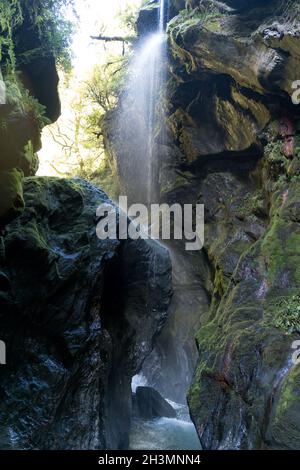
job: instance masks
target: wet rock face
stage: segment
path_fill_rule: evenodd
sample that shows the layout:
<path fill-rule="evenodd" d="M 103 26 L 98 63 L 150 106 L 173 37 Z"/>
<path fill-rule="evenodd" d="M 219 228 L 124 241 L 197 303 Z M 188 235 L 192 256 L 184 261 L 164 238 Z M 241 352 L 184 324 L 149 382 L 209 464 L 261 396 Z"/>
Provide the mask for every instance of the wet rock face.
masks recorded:
<path fill-rule="evenodd" d="M 270 110 L 273 114 L 274 104 L 272 94 L 284 97 L 291 94 L 291 85 L 300 71 L 299 55 L 295 50 L 299 41 L 299 33 L 297 23 L 289 21 L 292 9 L 286 12 L 282 3 L 278 1 L 276 5 L 266 6 L 260 9 L 248 10 L 244 13 L 223 12 L 216 2 L 211 2 L 213 8 L 202 6 L 197 10 L 180 14 L 169 25 L 171 48 L 174 59 L 172 71 L 178 86 L 174 88 L 174 102 L 176 111 L 170 118 L 171 129 L 180 135 L 182 145 L 192 145 L 188 153 L 195 158 L 202 154 L 207 154 L 244 150 L 257 142 L 257 136 L 270 120 Z M 181 107 L 177 105 L 177 95 L 181 96 Z M 206 139 L 203 131 L 199 133 L 199 129 L 205 129 Z M 240 128 L 240 134 L 236 134 L 236 128 Z"/>
<path fill-rule="evenodd" d="M 140 10 L 137 21 L 137 29 L 139 35 L 144 36 L 157 30 L 159 21 L 160 8 L 160 4 L 159 0 L 147 0 Z M 185 0 L 173 0 L 172 2 L 166 1 L 165 4 L 165 22 L 166 22 L 178 14 L 179 11 L 185 9 Z"/>
<path fill-rule="evenodd" d="M 139 14 L 137 22 L 137 29 L 139 34 L 143 36 L 144 35 L 157 31 L 159 20 L 159 2 L 156 0 L 150 0 L 144 5 Z"/>
<path fill-rule="evenodd" d="M 51 122 L 55 122 L 59 118 L 61 111 L 61 105 L 58 90 L 59 77 L 57 71 L 54 57 L 41 57 L 21 66 L 21 74 L 22 80 L 25 86 L 45 109 L 46 116 Z"/>
<path fill-rule="evenodd" d="M 213 4 L 226 4 L 231 8 L 239 11 L 243 11 L 248 10 L 254 8 L 261 7 L 269 4 L 274 3 L 274 0 L 252 0 L 251 3 L 246 0 L 224 0 L 220 2 L 208 0 L 186 0 L 186 5 L 191 8 L 196 8 L 202 5 L 209 6 L 212 8 L 216 5 Z M 173 0 L 170 1 L 173 2 Z"/>
<path fill-rule="evenodd" d="M 171 294 L 171 267 L 167 250 L 142 241 L 99 240 L 96 236 L 96 207 L 108 199 L 103 192 L 81 180 L 61 180 L 53 178 L 28 178 L 24 180 L 25 210 L 20 217 L 8 225 L 1 237 L 0 252 L 0 310 L 1 338 L 7 345 L 7 365 L 0 368 L 0 448 L 8 449 L 114 449 L 127 447 L 131 412 L 131 378 L 138 372 L 145 357 L 151 351 L 153 338 L 163 326 Z"/>
<path fill-rule="evenodd" d="M 200 360 L 194 383 L 189 394 L 189 401 L 193 416 L 204 447 L 217 449 L 300 448 L 299 427 L 296 423 L 299 415 L 295 391 L 298 378 L 299 367 L 292 363 L 292 343 L 297 338 L 298 324 L 295 320 L 295 312 L 299 305 L 298 291 L 299 281 L 298 262 L 299 230 L 290 211 L 299 192 L 299 183 L 292 183 L 283 187 L 272 196 L 272 206 L 276 216 L 272 218 L 268 227 L 256 243 L 244 250 L 234 266 L 233 274 L 217 274 L 224 293 L 216 293 L 220 300 L 214 307 L 199 331 L 197 338 Z M 295 241 L 292 248 L 291 239 Z M 289 397 L 287 389 L 291 390 Z"/>
<path fill-rule="evenodd" d="M 300 77 L 299 46 L 299 22 L 297 2 L 292 2 L 289 10 L 285 10 L 285 2 L 251 2 L 249 9 L 243 1 L 222 2 L 236 10 L 226 12 L 219 2 L 189 1 L 188 9 L 169 23 L 170 71 L 172 79 L 168 83 L 169 111 L 165 144 L 160 146 L 161 164 L 160 175 L 162 200 L 169 202 L 204 203 L 206 216 L 205 245 L 198 262 L 205 264 L 196 293 L 190 293 L 190 300 L 194 302 L 202 288 L 206 292 L 210 309 L 202 301 L 198 306 L 197 344 L 199 352 L 198 365 L 188 397 L 191 414 L 204 449 L 300 449 L 298 385 L 299 367 L 292 362 L 293 341 L 299 339 L 300 324 L 297 313 L 299 308 L 299 193 L 299 108 L 291 103 L 291 84 Z M 282 130 L 282 122 L 288 123 L 289 139 Z"/>
<path fill-rule="evenodd" d="M 194 337 L 200 325 L 201 317 L 198 313 L 207 311 L 209 307 L 209 296 L 204 281 L 209 277 L 208 268 L 199 252 L 186 252 L 182 243 L 169 242 L 168 247 L 172 261 L 173 295 L 168 318 L 162 331 L 156 340 L 154 349 L 143 365 L 143 375 L 147 378 L 147 383 L 156 389 L 165 397 L 175 402 L 185 404 L 187 391 L 191 382 L 198 358 L 196 343 Z"/>
<path fill-rule="evenodd" d="M 267 5 L 268 4 L 272 3 L 273 0 L 252 0 L 250 6 L 248 1 L 246 0 L 224 0 L 224 4 L 225 3 L 231 7 L 238 10 L 245 10 L 251 8 L 255 8 Z"/>

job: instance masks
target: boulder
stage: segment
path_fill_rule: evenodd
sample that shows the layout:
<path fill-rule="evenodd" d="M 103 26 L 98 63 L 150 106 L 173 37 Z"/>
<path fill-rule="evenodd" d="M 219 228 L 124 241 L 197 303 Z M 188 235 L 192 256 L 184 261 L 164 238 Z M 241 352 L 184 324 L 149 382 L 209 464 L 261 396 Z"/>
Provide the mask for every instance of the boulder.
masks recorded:
<path fill-rule="evenodd" d="M 170 404 L 154 389 L 150 387 L 137 387 L 136 392 L 136 407 L 139 417 L 149 420 L 157 418 L 165 417 L 172 418 L 176 418 L 176 412 Z"/>

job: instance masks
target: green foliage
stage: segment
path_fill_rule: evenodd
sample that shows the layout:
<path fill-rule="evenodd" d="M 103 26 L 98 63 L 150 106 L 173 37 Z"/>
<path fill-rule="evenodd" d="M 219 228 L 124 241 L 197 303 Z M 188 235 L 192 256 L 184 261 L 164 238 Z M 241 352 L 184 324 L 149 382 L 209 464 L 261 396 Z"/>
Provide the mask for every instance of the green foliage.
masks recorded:
<path fill-rule="evenodd" d="M 104 191 L 108 194 L 111 199 L 116 199 L 120 193 L 119 182 L 118 178 L 117 171 L 114 161 L 112 161 L 106 156 L 95 166 L 95 162 L 93 158 L 87 158 L 82 161 L 82 165 L 80 169 L 77 173 L 79 176 L 90 181 L 94 184 L 100 187 Z"/>
<path fill-rule="evenodd" d="M 300 332 L 300 295 L 292 295 L 294 296 L 279 299 L 276 304 L 275 309 L 275 314 L 274 325 L 278 328 L 283 330 L 289 334 L 296 332 Z"/>
<path fill-rule="evenodd" d="M 135 5 L 131 5 L 129 2 L 125 7 L 120 10 L 118 14 L 118 18 L 123 28 L 127 33 L 132 35 L 137 33 L 137 27 L 136 29 L 138 15 L 138 11 Z"/>
<path fill-rule="evenodd" d="M 116 197 L 119 191 L 117 172 L 114 161 L 107 155 L 104 149 L 104 136 L 103 128 L 106 115 L 115 107 L 117 102 L 119 93 L 123 83 L 124 73 L 124 64 L 127 59 L 123 57 L 109 57 L 106 64 L 102 65 L 97 65 L 94 69 L 91 78 L 86 82 L 84 92 L 85 108 L 87 112 L 83 121 L 81 122 L 82 130 L 85 136 L 85 141 L 80 143 L 89 151 L 89 156 L 83 158 L 79 158 L 79 166 L 76 170 L 76 174 L 91 181 L 95 184 L 98 185 L 113 198 Z"/>
<path fill-rule="evenodd" d="M 103 52 L 104 62 L 95 66 L 89 78 L 84 83 L 79 84 L 75 75 L 69 74 L 69 84 L 61 85 L 61 94 L 64 95 L 64 88 L 72 89 L 76 93 L 71 93 L 70 98 L 66 97 L 67 106 L 73 110 L 67 118 L 63 117 L 54 125 L 49 127 L 50 137 L 59 148 L 57 154 L 63 156 L 50 163 L 51 168 L 59 175 L 68 177 L 77 176 L 85 178 L 104 189 L 113 198 L 119 193 L 117 173 L 114 160 L 108 153 L 105 148 L 104 134 L 105 118 L 116 105 L 125 81 L 126 68 L 130 46 L 124 47 L 124 55 L 114 55 L 115 48 L 110 50 L 110 42 Z M 132 5 L 128 2 L 124 2 L 119 14 L 119 19 L 122 37 L 135 36 L 135 23 L 137 15 L 137 4 Z"/>
<path fill-rule="evenodd" d="M 294 151 L 295 157 L 296 157 L 300 159 L 300 136 L 298 135 L 296 135 L 295 138 L 295 153 Z"/>
<path fill-rule="evenodd" d="M 71 116 L 65 121 L 60 121 L 47 128 L 53 140 L 60 148 L 58 152 L 62 157 L 51 165 L 55 172 L 61 176 L 68 177 L 79 176 L 86 179 L 99 186 L 113 198 L 119 193 L 117 172 L 114 161 L 108 154 L 105 149 L 104 134 L 105 118 L 110 111 L 115 108 L 123 82 L 124 72 L 124 63 L 127 59 L 122 56 L 113 56 L 109 55 L 106 63 L 95 66 L 89 79 L 78 87 L 77 79 L 73 80 L 71 75 L 68 85 L 63 83 L 63 87 L 76 87 L 74 98 L 67 104 L 72 110 Z"/>
<path fill-rule="evenodd" d="M 282 151 L 282 142 L 278 140 L 276 140 L 268 143 L 268 144 L 265 148 L 265 153 L 269 160 L 278 161 L 285 161 L 285 159 L 284 155 Z"/>
<path fill-rule="evenodd" d="M 69 67 L 70 63 L 69 47 L 72 30 L 71 21 L 65 20 L 64 15 L 67 8 L 71 8 L 74 0 L 1 0 L 0 7 L 0 63 L 5 64 L 11 71 L 16 69 L 16 62 L 21 63 L 26 63 L 38 57 L 53 55 L 57 60 L 58 64 L 65 68 Z M 26 34 L 20 32 L 22 27 L 26 28 Z"/>
<path fill-rule="evenodd" d="M 15 55 L 14 48 L 13 33 L 14 29 L 18 27 L 23 21 L 22 9 L 19 0 L 1 0 L 0 7 L 0 64 L 4 59 L 8 60 L 10 64 L 13 69 L 15 68 Z"/>
<path fill-rule="evenodd" d="M 255 214 L 255 215 L 259 214 L 264 213 L 264 197 L 263 192 L 260 190 L 252 194 L 251 192 L 247 193 L 243 196 L 237 201 L 237 209 L 236 213 L 238 217 L 242 217 L 247 218 L 251 214 Z"/>
<path fill-rule="evenodd" d="M 274 189 L 277 191 L 279 191 L 283 189 L 286 185 L 288 181 L 287 176 L 285 175 L 280 175 L 277 180 L 274 186 Z"/>
<path fill-rule="evenodd" d="M 19 79 L 17 73 L 10 73 L 5 77 L 6 93 L 6 99 L 8 104 L 12 107 L 12 114 L 16 114 L 18 115 L 23 114 L 28 116 L 32 121 L 37 123 L 40 129 L 41 129 L 46 125 L 50 123 L 46 116 L 46 109 L 37 99 L 32 96 Z"/>
<path fill-rule="evenodd" d="M 107 112 L 115 107 L 118 95 L 123 82 L 125 65 L 127 60 L 125 57 L 108 57 L 107 64 L 95 66 L 91 78 L 86 83 L 86 95 L 88 100 L 92 103 L 96 104 L 98 112 L 102 114 Z"/>
<path fill-rule="evenodd" d="M 265 149 L 266 162 L 268 166 L 268 172 L 276 181 L 274 187 L 275 190 L 280 190 L 289 182 L 298 182 L 300 177 L 300 165 L 299 161 L 300 157 L 300 143 L 299 138 L 300 137 L 296 136 L 295 141 L 295 146 L 294 157 L 292 161 L 286 157 L 283 153 L 283 145 L 282 141 L 278 140 L 273 140 L 269 142 Z"/>
<path fill-rule="evenodd" d="M 282 149 L 283 146 L 282 141 L 276 140 L 271 140 L 265 148 L 266 165 L 268 169 L 268 173 L 276 183 L 275 184 L 276 189 L 279 189 L 285 184 L 288 165 L 288 159 L 284 155 Z"/>

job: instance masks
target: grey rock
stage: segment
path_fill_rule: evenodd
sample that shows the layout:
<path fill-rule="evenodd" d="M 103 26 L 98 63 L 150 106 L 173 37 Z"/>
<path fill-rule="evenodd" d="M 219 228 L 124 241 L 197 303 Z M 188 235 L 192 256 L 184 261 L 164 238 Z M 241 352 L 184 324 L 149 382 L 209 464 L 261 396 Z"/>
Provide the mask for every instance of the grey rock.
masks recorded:
<path fill-rule="evenodd" d="M 170 404 L 154 389 L 150 387 L 137 387 L 136 392 L 136 397 L 137 411 L 140 418 L 149 420 L 162 417 L 175 418 L 176 416 L 176 412 Z"/>
<path fill-rule="evenodd" d="M 0 368 L 0 449 L 115 449 L 127 447 L 131 415 L 131 377 L 140 371 L 142 362 L 152 349 L 153 340 L 164 324 L 171 295 L 171 265 L 167 251 L 153 243 L 139 241 L 99 240 L 96 235 L 96 207 L 109 199 L 103 192 L 80 179 L 66 180 L 51 178 L 26 178 L 24 185 L 26 208 L 23 214 L 7 226 L 2 238 L 3 254 L 0 263 L 1 278 L 0 289 L 0 314 L 1 338 L 7 344 L 7 365 Z"/>

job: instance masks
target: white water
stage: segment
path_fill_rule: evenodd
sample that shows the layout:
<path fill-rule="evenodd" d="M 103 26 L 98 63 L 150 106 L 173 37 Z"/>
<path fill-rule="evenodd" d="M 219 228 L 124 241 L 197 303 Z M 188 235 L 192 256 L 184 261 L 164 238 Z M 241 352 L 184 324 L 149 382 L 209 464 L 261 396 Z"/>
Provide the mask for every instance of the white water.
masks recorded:
<path fill-rule="evenodd" d="M 164 29 L 164 18 L 165 0 L 161 0 L 159 24 L 157 32 L 152 33 L 141 40 L 135 51 L 134 56 L 129 66 L 127 81 L 128 85 L 124 94 L 121 99 L 118 120 L 119 137 L 118 144 L 123 152 L 129 156 L 121 161 L 121 178 L 127 185 L 134 184 L 135 188 L 134 202 L 152 203 L 155 196 L 155 186 L 158 177 L 157 166 L 159 157 L 154 143 L 157 130 L 162 127 L 159 122 L 162 118 L 163 96 L 166 63 L 164 59 L 166 50 L 166 35 Z"/>
<path fill-rule="evenodd" d="M 170 402 L 177 413 L 177 418 L 163 418 L 146 421 L 147 420 L 135 419 L 133 420 L 130 438 L 130 449 L 135 450 L 200 450 L 201 448 L 197 434 L 193 425 L 189 417 L 187 406 Z"/>
<path fill-rule="evenodd" d="M 133 423 L 131 436 L 130 449 L 135 450 L 200 450 L 201 448 L 195 429 L 192 423 L 176 419 L 164 418 L 160 418 L 160 419 L 149 421 L 134 420 Z"/>
<path fill-rule="evenodd" d="M 165 29 L 164 25 L 165 7 L 165 0 L 160 0 L 160 7 L 159 24 L 159 31 L 160 33 L 164 33 L 164 29 Z"/>
<path fill-rule="evenodd" d="M 176 403 L 170 400 L 167 400 L 176 411 L 177 418 L 162 418 L 150 420 L 145 420 L 138 418 L 133 418 L 130 437 L 130 450 L 201 450 L 201 446 L 194 426 L 190 419 L 188 406 Z M 132 390 L 135 394 L 137 386 L 147 386 L 147 380 L 142 373 L 133 377 L 132 382 Z"/>
<path fill-rule="evenodd" d="M 156 187 L 158 176 L 159 156 L 155 140 L 157 131 L 163 128 L 163 118 L 164 84 L 166 75 L 166 49 L 165 16 L 167 0 L 160 0 L 158 28 L 157 32 L 148 35 L 136 48 L 134 57 L 129 67 L 128 86 L 121 100 L 118 126 L 120 151 L 127 156 L 121 163 L 121 177 L 127 186 L 134 186 L 134 202 L 150 203 L 156 201 Z M 163 418 L 151 420 L 133 419 L 130 441 L 130 448 L 136 450 L 197 450 L 201 449 L 197 433 L 190 419 L 187 405 L 172 404 L 177 413 L 177 418 Z M 146 378 L 141 374 L 134 377 L 132 383 L 132 389 L 134 393 L 137 387 L 147 385 Z M 130 149 L 135 149 L 131 154 Z"/>
<path fill-rule="evenodd" d="M 132 392 L 135 393 L 137 388 L 137 387 L 142 386 L 147 386 L 147 381 L 143 374 L 141 373 L 142 374 L 135 375 L 132 379 L 132 385 L 131 383 Z"/>

